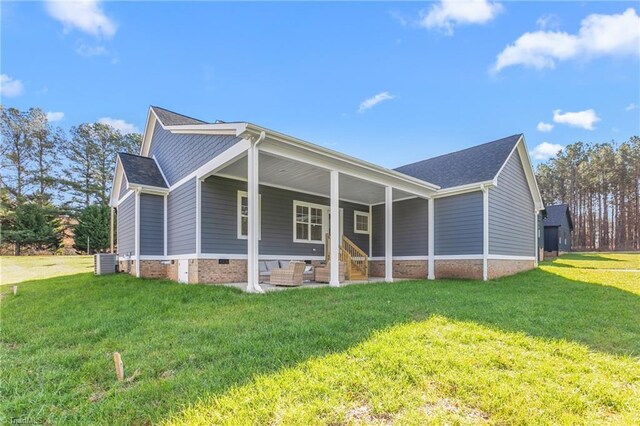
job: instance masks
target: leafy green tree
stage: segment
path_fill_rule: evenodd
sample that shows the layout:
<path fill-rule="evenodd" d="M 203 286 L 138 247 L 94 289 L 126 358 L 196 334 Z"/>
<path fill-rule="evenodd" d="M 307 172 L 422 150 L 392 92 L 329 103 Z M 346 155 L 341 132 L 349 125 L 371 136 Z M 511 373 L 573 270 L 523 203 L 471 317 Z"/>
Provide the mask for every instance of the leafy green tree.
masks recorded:
<path fill-rule="evenodd" d="M 89 251 L 94 252 L 105 250 L 109 247 L 110 243 L 109 235 L 110 229 L 110 207 L 100 204 L 94 204 L 83 209 L 78 219 L 78 223 L 75 227 L 74 232 L 74 244 L 76 249 L 87 252 L 87 244 L 89 244 Z"/>
<path fill-rule="evenodd" d="M 8 211 L 8 213 L 2 217 L 3 240 L 14 244 L 15 250 L 15 255 L 20 255 L 22 246 L 33 246 L 38 249 L 54 250 L 59 246 L 62 239 L 62 229 L 54 208 L 49 205 L 41 205 L 37 203 L 29 202 L 17 204 L 14 209 Z"/>

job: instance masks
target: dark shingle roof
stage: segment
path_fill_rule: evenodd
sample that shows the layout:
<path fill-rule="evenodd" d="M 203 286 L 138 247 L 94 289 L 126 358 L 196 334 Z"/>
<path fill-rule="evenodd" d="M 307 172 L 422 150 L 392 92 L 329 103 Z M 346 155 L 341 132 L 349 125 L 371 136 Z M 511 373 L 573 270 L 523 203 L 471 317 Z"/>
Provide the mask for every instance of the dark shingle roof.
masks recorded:
<path fill-rule="evenodd" d="M 495 177 L 522 135 L 518 134 L 459 151 L 428 159 L 396 168 L 395 170 L 413 177 L 438 185 L 442 188 L 446 188 L 491 180 Z"/>
<path fill-rule="evenodd" d="M 126 153 L 118 153 L 118 156 L 122 164 L 127 181 L 131 184 L 137 184 L 146 186 L 150 186 L 162 188 L 168 188 L 161 171 L 155 159 Z"/>
<path fill-rule="evenodd" d="M 546 206 L 546 217 L 544 220 L 544 226 L 562 226 L 564 217 L 566 216 L 569 223 L 571 229 L 573 229 L 573 225 L 567 204 L 559 204 L 557 205 L 552 205 Z"/>
<path fill-rule="evenodd" d="M 204 121 L 176 113 L 172 111 L 155 106 L 150 106 L 154 111 L 164 126 L 183 125 L 208 124 Z"/>

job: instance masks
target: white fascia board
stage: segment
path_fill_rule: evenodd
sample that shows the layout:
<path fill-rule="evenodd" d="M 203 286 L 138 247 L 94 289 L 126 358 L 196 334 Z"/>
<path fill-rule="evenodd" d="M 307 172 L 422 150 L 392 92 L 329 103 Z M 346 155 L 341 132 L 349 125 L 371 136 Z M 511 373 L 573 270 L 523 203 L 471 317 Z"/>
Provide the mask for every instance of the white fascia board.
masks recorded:
<path fill-rule="evenodd" d="M 490 188 L 495 186 L 493 180 L 487 180 L 489 181 L 480 182 L 442 189 L 437 191 L 433 198 L 440 198 L 455 195 L 482 190 L 482 188 Z"/>
<path fill-rule="evenodd" d="M 113 207 L 118 204 L 119 192 L 124 173 L 124 172 L 119 156 L 117 156 L 114 177 L 112 183 L 109 205 Z"/>
<path fill-rule="evenodd" d="M 136 184 L 129 184 L 127 189 L 134 190 L 139 190 L 141 193 L 159 195 L 165 195 L 169 193 L 169 188 L 164 188 L 152 186 Z"/>
<path fill-rule="evenodd" d="M 152 157 L 156 164 L 156 165 L 162 176 L 166 186 L 167 186 L 167 189 L 170 186 L 168 180 L 165 175 L 156 158 L 154 154 Z"/>
<path fill-rule="evenodd" d="M 164 126 L 164 129 L 177 134 L 201 134 L 224 135 L 229 135 L 238 136 L 245 132 L 248 123 L 216 123 L 214 124 L 182 125 Z"/>
<path fill-rule="evenodd" d="M 121 204 L 135 192 L 131 190 L 128 190 L 126 194 L 121 198 L 118 201 L 117 199 L 117 204 L 114 206 L 117 207 Z"/>
<path fill-rule="evenodd" d="M 148 156 L 149 151 L 151 142 L 155 126 L 157 120 L 162 126 L 162 123 L 157 117 L 155 113 L 150 106 L 149 108 L 146 125 L 145 125 L 140 152 L 139 156 Z"/>
<path fill-rule="evenodd" d="M 248 123 L 247 124 L 246 132 L 256 136 L 264 131 L 267 135 L 268 139 L 286 144 L 319 156 L 320 157 L 327 157 L 334 160 L 338 160 L 346 165 L 356 166 L 361 169 L 381 174 L 393 179 L 405 182 L 432 191 L 439 189 L 439 186 L 390 169 L 385 168 L 348 155 L 313 144 L 281 133 Z M 397 186 L 394 187 L 401 189 Z"/>

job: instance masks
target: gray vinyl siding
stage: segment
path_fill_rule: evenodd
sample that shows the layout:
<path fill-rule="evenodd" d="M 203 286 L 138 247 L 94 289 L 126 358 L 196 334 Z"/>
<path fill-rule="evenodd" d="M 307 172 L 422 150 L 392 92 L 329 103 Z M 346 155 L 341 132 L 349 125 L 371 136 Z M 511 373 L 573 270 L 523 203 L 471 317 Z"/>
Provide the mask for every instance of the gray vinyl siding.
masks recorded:
<path fill-rule="evenodd" d="M 122 179 L 120 187 L 118 199 L 122 198 L 126 193 L 127 191 L 127 180 L 124 174 L 124 172 L 122 178 Z"/>
<path fill-rule="evenodd" d="M 140 255 L 164 255 L 164 197 L 159 195 L 145 194 L 140 194 Z"/>
<path fill-rule="evenodd" d="M 435 255 L 475 255 L 483 253 L 483 195 L 480 191 L 434 199 Z"/>
<path fill-rule="evenodd" d="M 428 256 L 428 200 L 416 198 L 408 200 L 393 202 L 393 256 Z M 385 204 L 373 206 L 372 210 L 373 236 L 372 234 L 373 257 L 383 257 L 385 253 Z"/>
<path fill-rule="evenodd" d="M 190 254 L 195 253 L 196 249 L 196 180 L 194 178 L 170 192 L 167 201 L 167 237 L 168 255 Z"/>
<path fill-rule="evenodd" d="M 519 154 L 516 150 L 507 163 L 498 178 L 498 186 L 489 190 L 489 255 L 535 256 L 535 229 L 534 202 L 526 178 Z"/>
<path fill-rule="evenodd" d="M 163 172 L 170 186 L 174 184 L 242 139 L 234 136 L 184 134 L 173 134 L 163 129 L 160 124 L 156 123 L 148 157 L 155 156 L 158 164 Z"/>
<path fill-rule="evenodd" d="M 207 179 L 202 186 L 202 252 L 214 254 L 247 254 L 247 239 L 239 239 L 237 227 L 238 222 L 237 191 L 246 191 L 246 182 L 213 176 Z M 293 242 L 293 201 L 299 201 L 329 206 L 328 198 L 260 185 L 259 191 L 261 196 L 261 238 L 259 244 L 259 255 L 298 256 L 324 256 L 324 244 Z M 340 202 L 344 217 L 344 234 L 367 253 L 368 249 L 368 235 L 353 234 L 353 210 L 368 211 L 368 206 L 344 202 Z"/>
<path fill-rule="evenodd" d="M 119 256 L 126 256 L 129 252 L 133 256 L 135 253 L 135 195 L 131 195 L 118 206 L 117 211 L 117 251 Z"/>

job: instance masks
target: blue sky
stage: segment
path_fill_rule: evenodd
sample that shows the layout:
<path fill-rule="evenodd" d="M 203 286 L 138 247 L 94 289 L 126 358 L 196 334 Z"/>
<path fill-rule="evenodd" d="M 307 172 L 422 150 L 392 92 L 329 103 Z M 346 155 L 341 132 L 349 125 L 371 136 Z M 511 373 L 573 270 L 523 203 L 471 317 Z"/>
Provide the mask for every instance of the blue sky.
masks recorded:
<path fill-rule="evenodd" d="M 640 8 L 637 2 L 477 2 L 389 3 L 374 2 L 343 3 L 95 2 L 74 3 L 2 2 L 2 104 L 19 108 L 42 107 L 63 129 L 84 122 L 106 120 L 126 130 L 142 130 L 149 105 L 157 105 L 206 120 L 249 121 L 389 167 L 393 167 L 521 132 L 535 157 L 546 158 L 557 148 L 579 140 L 587 142 L 622 141 L 640 133 Z"/>

